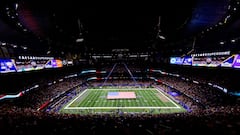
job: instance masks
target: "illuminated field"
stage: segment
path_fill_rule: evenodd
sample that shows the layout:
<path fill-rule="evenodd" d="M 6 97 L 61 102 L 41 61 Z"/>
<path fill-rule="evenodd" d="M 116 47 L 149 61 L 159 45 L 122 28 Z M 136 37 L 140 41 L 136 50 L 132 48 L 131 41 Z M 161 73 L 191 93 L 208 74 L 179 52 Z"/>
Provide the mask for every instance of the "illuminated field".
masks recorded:
<path fill-rule="evenodd" d="M 154 88 L 150 88 L 136 89 L 138 88 L 130 89 L 123 89 L 115 88 L 117 89 L 110 88 L 112 89 L 87 89 L 78 95 L 59 111 L 62 113 L 79 113 L 83 114 L 96 113 L 122 113 L 153 113 L 155 114 L 164 113 L 185 112 L 186 110 L 172 100 L 162 92 Z M 136 98 L 132 99 L 107 99 L 108 92 L 133 92 L 136 94 Z"/>

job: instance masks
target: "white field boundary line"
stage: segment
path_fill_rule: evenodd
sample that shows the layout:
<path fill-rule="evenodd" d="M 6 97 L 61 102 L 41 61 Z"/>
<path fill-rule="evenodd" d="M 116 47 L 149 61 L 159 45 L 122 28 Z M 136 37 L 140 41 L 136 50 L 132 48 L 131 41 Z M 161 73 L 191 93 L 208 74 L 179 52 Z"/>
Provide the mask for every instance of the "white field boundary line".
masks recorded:
<path fill-rule="evenodd" d="M 66 107 L 63 109 L 179 109 L 179 107 Z"/>
<path fill-rule="evenodd" d="M 138 88 L 134 89 L 136 88 L 132 89 L 127 89 L 121 88 L 123 89 L 119 88 L 113 89 L 108 89 L 102 88 L 104 89 L 86 89 L 89 90 L 121 90 L 119 91 L 124 90 L 135 90 L 133 91 L 138 90 L 157 90 L 154 88 L 148 88 L 136 89 Z"/>
<path fill-rule="evenodd" d="M 152 90 L 156 90 L 160 93 L 172 103 L 177 107 L 68 107 L 79 98 L 86 92 L 89 90 L 103 90 L 101 89 L 87 89 L 79 95 L 67 105 L 64 109 L 180 109 L 180 107 L 178 105 L 165 95 L 159 90 L 157 88 L 153 89 L 149 89 Z M 108 90 L 110 89 L 106 89 L 104 90 Z M 117 89 L 112 89 L 115 90 Z"/>
<path fill-rule="evenodd" d="M 178 108 L 180 109 L 182 107 L 180 107 L 173 101 L 167 96 L 164 94 L 163 94 L 161 89 L 160 88 L 156 88 L 156 90 L 160 93 L 172 103 Z"/>
<path fill-rule="evenodd" d="M 68 107 L 79 98 L 85 93 L 86 93 L 88 89 L 87 89 L 81 93 L 73 100 L 66 106 L 65 107 L 64 109 L 70 108 Z"/>

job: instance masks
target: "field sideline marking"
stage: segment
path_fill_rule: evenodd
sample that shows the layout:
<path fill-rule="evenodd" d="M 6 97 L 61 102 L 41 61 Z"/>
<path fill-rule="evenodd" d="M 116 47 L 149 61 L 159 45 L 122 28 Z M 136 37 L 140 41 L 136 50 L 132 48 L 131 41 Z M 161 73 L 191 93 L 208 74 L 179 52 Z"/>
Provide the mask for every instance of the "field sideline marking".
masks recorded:
<path fill-rule="evenodd" d="M 112 89 L 86 89 L 89 90 L 121 90 L 119 91 L 124 90 L 156 90 L 156 88 L 141 88 L 143 89 L 138 88 L 128 89 L 124 89 L 118 88 L 114 89 L 110 88 Z"/>
<path fill-rule="evenodd" d="M 68 107 L 74 102 L 85 93 L 86 93 L 88 89 L 87 89 L 81 93 L 73 100 L 66 106 L 65 107 L 64 109 L 70 108 Z"/>
<path fill-rule="evenodd" d="M 168 97 L 162 93 L 162 91 L 155 87 L 156 88 L 145 89 L 148 90 L 155 90 L 159 92 L 160 93 L 172 103 L 177 107 L 69 107 L 69 106 L 85 93 L 89 90 L 120 90 L 118 89 L 87 89 L 83 92 L 80 94 L 66 106 L 65 105 L 64 109 L 145 109 L 143 108 L 150 109 L 180 109 L 180 107 Z M 137 89 L 133 89 L 131 90 L 135 90 Z M 126 89 L 129 90 L 131 89 Z M 140 88 L 139 90 L 141 90 Z M 143 88 L 142 90 L 144 90 Z"/>
<path fill-rule="evenodd" d="M 180 109 L 177 107 L 66 107 L 68 108 L 63 108 L 66 109 Z"/>
<path fill-rule="evenodd" d="M 166 98 L 178 108 L 182 108 L 180 107 L 173 101 L 167 96 L 164 94 L 163 94 L 161 89 L 160 88 L 156 88 L 157 92 L 158 91 Z"/>

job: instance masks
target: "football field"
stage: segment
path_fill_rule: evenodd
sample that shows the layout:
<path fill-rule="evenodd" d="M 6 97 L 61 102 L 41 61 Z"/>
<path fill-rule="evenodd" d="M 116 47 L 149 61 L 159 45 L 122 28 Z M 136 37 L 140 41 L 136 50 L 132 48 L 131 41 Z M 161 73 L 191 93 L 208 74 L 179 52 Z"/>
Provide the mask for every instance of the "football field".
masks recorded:
<path fill-rule="evenodd" d="M 113 88 L 107 89 L 87 89 L 79 94 L 73 99 L 66 104 L 60 111 L 62 113 L 72 113 L 87 114 L 92 113 L 90 114 L 103 113 L 150 113 L 155 114 L 164 113 L 185 112 L 186 110 L 181 106 L 170 98 L 160 90 L 153 88 L 133 88 L 129 89 L 123 88 L 125 89 Z M 130 92 L 130 98 L 128 97 Z M 111 96 L 111 98 L 107 97 Z"/>

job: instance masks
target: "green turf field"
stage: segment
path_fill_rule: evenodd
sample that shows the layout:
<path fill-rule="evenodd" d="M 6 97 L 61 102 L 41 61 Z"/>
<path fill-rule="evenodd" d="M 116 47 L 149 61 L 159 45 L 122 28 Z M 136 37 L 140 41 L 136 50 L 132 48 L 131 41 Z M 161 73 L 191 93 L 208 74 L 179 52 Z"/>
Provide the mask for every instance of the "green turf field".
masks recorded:
<path fill-rule="evenodd" d="M 136 88 L 132 89 L 126 89 L 112 88 L 110 89 L 87 89 L 78 95 L 73 99 L 66 104 L 60 111 L 62 113 L 78 113 L 85 114 L 94 113 L 92 114 L 99 113 L 117 113 L 121 112 L 126 113 L 154 113 L 152 114 L 164 113 L 185 112 L 186 110 L 172 100 L 162 92 L 161 91 L 154 88 L 146 88 L 140 89 Z M 135 92 L 136 98 L 134 99 L 107 99 L 108 92 Z"/>

